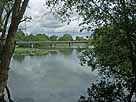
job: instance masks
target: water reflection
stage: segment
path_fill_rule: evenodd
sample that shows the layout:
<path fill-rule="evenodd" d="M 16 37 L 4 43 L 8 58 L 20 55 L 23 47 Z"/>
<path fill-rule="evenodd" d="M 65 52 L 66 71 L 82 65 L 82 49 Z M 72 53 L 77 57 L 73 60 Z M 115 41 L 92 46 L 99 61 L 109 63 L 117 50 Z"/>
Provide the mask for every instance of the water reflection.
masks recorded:
<path fill-rule="evenodd" d="M 80 48 L 76 49 L 77 54 L 78 53 L 82 53 L 81 52 L 87 49 L 85 48 Z"/>
<path fill-rule="evenodd" d="M 22 63 L 25 58 L 25 55 L 14 55 L 13 58 L 13 60 L 21 63 L 21 61 Z"/>
<path fill-rule="evenodd" d="M 58 54 L 58 50 L 54 49 L 55 50 L 49 50 L 49 54 L 56 55 L 54 54 Z"/>
<path fill-rule="evenodd" d="M 63 50 L 63 52 L 59 52 L 56 54 L 49 54 L 45 56 L 25 56 L 25 58 L 19 62 L 18 60 L 13 58 L 12 63 L 11 62 L 12 69 L 9 74 L 10 74 L 9 84 L 13 93 L 13 96 L 16 102 L 77 102 L 78 97 L 82 94 L 86 94 L 86 88 L 89 87 L 90 83 L 94 81 L 96 76 L 95 77 L 95 73 L 92 73 L 89 68 L 80 66 L 78 57 L 77 56 L 77 51 L 75 50 L 66 50 L 68 51 Z M 19 60 L 19 55 L 18 58 Z"/>
<path fill-rule="evenodd" d="M 63 54 L 64 55 L 71 55 L 73 53 L 73 49 L 59 49 L 59 52 Z"/>

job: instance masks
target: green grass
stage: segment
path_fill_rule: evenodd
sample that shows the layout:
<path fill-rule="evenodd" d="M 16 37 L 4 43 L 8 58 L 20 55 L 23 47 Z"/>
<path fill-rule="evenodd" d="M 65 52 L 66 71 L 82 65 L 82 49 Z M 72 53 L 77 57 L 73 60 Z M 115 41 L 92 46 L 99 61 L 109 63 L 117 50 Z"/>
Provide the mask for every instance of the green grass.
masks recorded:
<path fill-rule="evenodd" d="M 15 55 L 32 55 L 30 56 L 35 55 L 44 55 L 48 54 L 48 51 L 44 49 L 30 48 L 17 48 L 19 47 L 15 48 L 14 56 Z"/>

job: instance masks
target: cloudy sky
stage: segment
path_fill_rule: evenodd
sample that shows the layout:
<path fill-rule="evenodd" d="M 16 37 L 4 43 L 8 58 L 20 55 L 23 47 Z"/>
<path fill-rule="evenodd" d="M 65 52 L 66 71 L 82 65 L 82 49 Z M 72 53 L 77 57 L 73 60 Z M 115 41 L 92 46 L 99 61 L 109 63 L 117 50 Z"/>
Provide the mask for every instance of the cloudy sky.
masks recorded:
<path fill-rule="evenodd" d="M 44 5 L 46 1 L 47 0 L 30 0 L 29 5 L 25 14 L 27 16 L 31 16 L 32 18 L 31 22 L 29 22 L 25 23 L 25 22 L 21 24 L 20 28 L 23 29 L 24 29 L 24 31 L 30 34 L 30 33 L 35 34 L 41 33 L 50 34 L 62 34 L 66 33 L 71 34 L 78 34 L 80 33 L 81 35 L 84 34 L 79 32 L 79 31 L 81 28 L 77 25 L 81 22 L 78 20 L 73 21 L 68 25 L 63 23 L 63 24 L 59 21 L 50 13 L 48 12 L 51 10 L 47 9 L 48 8 Z"/>

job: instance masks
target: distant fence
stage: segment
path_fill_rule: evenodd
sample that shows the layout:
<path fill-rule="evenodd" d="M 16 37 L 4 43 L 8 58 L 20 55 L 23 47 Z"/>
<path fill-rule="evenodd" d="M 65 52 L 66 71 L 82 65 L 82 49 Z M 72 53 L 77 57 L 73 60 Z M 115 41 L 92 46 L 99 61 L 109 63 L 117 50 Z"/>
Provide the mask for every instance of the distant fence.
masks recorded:
<path fill-rule="evenodd" d="M 28 46 L 32 48 L 37 44 L 42 44 L 44 46 L 52 48 L 55 47 L 64 47 L 71 48 L 76 47 L 74 48 L 79 47 L 79 48 L 83 46 L 86 47 L 88 47 L 89 43 L 88 41 L 16 41 L 16 44 L 19 45 L 30 45 Z"/>
<path fill-rule="evenodd" d="M 34 43 L 32 44 L 41 43 L 88 43 L 88 41 L 16 41 L 16 44 L 31 44 Z M 4 39 L 0 38 L 0 42 L 1 40 L 5 40 L 5 37 Z"/>

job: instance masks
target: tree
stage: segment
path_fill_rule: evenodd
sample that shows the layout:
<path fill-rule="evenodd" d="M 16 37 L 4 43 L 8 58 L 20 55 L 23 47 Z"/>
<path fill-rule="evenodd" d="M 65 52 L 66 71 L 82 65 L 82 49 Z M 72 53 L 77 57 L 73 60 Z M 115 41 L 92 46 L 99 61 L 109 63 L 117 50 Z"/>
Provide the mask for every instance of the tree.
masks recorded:
<path fill-rule="evenodd" d="M 60 41 L 72 41 L 73 39 L 71 35 L 69 34 L 65 34 L 58 39 Z"/>
<path fill-rule="evenodd" d="M 16 39 L 17 41 L 21 41 L 25 40 L 25 33 L 22 31 L 18 31 L 16 34 Z"/>
<path fill-rule="evenodd" d="M 92 30 L 92 27 L 90 26 L 94 25 L 93 28 L 94 29 L 109 25 L 111 25 L 113 30 L 112 29 L 113 32 L 112 33 L 116 35 L 114 39 L 115 39 L 118 41 L 120 41 L 118 37 L 118 34 L 120 38 L 123 39 L 119 44 L 118 42 L 119 45 L 123 43 L 122 41 L 124 41 L 124 48 L 125 46 L 128 52 L 127 55 L 130 63 L 126 64 L 128 70 L 129 68 L 130 70 L 129 76 L 129 80 L 131 80 L 131 85 L 127 99 L 128 102 L 131 102 L 132 97 L 134 94 L 136 90 L 136 28 L 135 30 L 136 22 L 136 1 L 134 0 L 67 0 L 63 1 L 57 0 L 48 0 L 47 5 L 52 8 L 52 12 L 64 21 L 70 21 L 70 15 L 76 12 L 80 15 L 78 16 L 83 18 L 83 22 L 79 25 L 83 27 L 83 29 L 90 30 Z M 111 48 L 109 46 L 109 52 L 112 52 Z M 107 43 L 111 43 L 113 39 L 112 39 Z M 107 29 L 110 29 L 106 27 L 105 29 L 109 30 Z M 103 59 L 99 59 L 99 60 L 103 60 L 104 61 Z M 107 46 L 105 45 L 107 48 L 108 46 L 107 44 Z M 98 39 L 101 40 L 101 39 L 102 38 Z M 107 57 L 107 56 L 108 55 L 104 56 Z"/>
<path fill-rule="evenodd" d="M 58 36 L 54 35 L 50 36 L 50 41 L 57 41 Z"/>
<path fill-rule="evenodd" d="M 33 34 L 27 35 L 26 33 L 25 37 L 25 41 L 36 41 L 37 39 Z"/>
<path fill-rule="evenodd" d="M 76 36 L 76 40 L 79 41 L 85 41 L 87 39 L 82 38 L 84 37 Z"/>
<path fill-rule="evenodd" d="M 101 80 L 99 80 L 94 84 L 92 84 L 91 88 L 88 89 L 92 91 L 90 91 L 88 92 L 89 98 L 86 100 L 90 100 L 98 102 L 98 100 L 102 102 L 109 101 L 113 102 L 116 101 L 122 102 L 127 102 L 129 94 L 131 91 L 131 87 L 133 87 L 132 83 L 133 85 L 132 79 L 133 81 L 132 75 L 133 77 L 132 71 L 131 62 L 128 57 L 129 51 L 126 46 L 125 40 L 118 34 L 114 34 L 113 28 L 109 25 L 109 26 L 102 27 L 98 29 L 96 29 L 94 34 L 92 38 L 92 42 L 91 42 L 94 47 L 90 50 L 83 52 L 82 56 L 80 56 L 82 65 L 87 64 L 87 65 L 92 67 L 92 70 L 96 70 L 95 69 L 99 70 L 99 78 L 101 78 Z M 127 90 L 128 93 L 124 92 Z M 118 37 L 118 39 L 114 39 L 117 37 Z"/>
<path fill-rule="evenodd" d="M 7 85 L 8 75 L 9 66 L 10 62 L 15 46 L 15 38 L 16 32 L 18 28 L 18 26 L 20 23 L 22 19 L 27 6 L 29 0 L 12 0 L 14 1 L 10 0 L 2 0 L 4 1 L 0 1 L 1 2 L 5 1 L 3 2 L 7 3 L 1 8 L 4 9 L 6 8 L 2 8 L 8 3 L 12 4 L 11 5 L 11 8 L 9 8 L 9 12 L 6 15 L 6 19 L 4 19 L 5 21 L 3 25 L 5 25 L 2 28 L 2 33 L 1 37 L 2 39 L 5 38 L 5 41 L 1 43 L 3 43 L 1 47 L 2 51 L 1 49 L 0 64 L 0 102 L 5 102 L 4 99 L 4 90 Z M 8 23 L 10 24 L 8 29 L 7 25 Z M 6 35 L 6 31 L 8 31 L 7 37 Z M 9 21 L 10 14 L 11 16 L 10 20 Z M 0 18 L 2 18 L 1 16 Z"/>
<path fill-rule="evenodd" d="M 49 37 L 45 34 L 36 34 L 35 37 L 37 41 L 45 41 L 49 40 Z"/>

